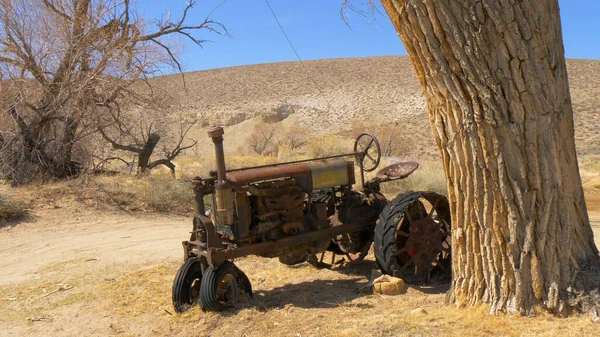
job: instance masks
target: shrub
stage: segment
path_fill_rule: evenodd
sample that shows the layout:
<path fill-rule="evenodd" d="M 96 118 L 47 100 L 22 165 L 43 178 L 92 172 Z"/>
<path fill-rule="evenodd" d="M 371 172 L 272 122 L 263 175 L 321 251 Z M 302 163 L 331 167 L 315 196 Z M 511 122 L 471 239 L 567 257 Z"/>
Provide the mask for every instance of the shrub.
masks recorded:
<path fill-rule="evenodd" d="M 190 182 L 183 180 L 177 180 L 165 175 L 152 175 L 141 178 L 125 175 L 108 176 L 97 176 L 83 177 L 72 182 L 68 186 L 71 192 L 81 201 L 88 203 L 100 201 L 109 205 L 114 205 L 129 211 L 147 211 L 170 212 L 181 214 L 186 214 L 192 212 L 194 208 L 194 202 L 192 186 Z"/>
<path fill-rule="evenodd" d="M 0 225 L 1 225 L 9 221 L 17 220 L 27 215 L 27 212 L 23 203 L 15 200 L 9 195 L 4 195 L 0 194 Z"/>
<path fill-rule="evenodd" d="M 409 191 L 431 191 L 448 196 L 447 185 L 444 170 L 441 162 L 433 161 L 424 161 L 420 163 L 420 167 L 408 177 L 404 179 L 382 184 L 382 191 L 388 198 L 392 198 L 401 193 L 405 193 Z"/>
<path fill-rule="evenodd" d="M 314 158 L 349 153 L 353 151 L 354 139 L 344 137 L 337 135 L 322 135 L 308 140 L 303 148 L 307 157 Z"/>

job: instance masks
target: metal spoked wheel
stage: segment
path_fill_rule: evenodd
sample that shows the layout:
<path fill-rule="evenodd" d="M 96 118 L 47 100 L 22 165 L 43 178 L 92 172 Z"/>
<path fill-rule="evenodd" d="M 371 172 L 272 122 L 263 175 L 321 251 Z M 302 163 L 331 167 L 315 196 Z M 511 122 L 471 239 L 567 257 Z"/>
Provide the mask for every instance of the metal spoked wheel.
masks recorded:
<path fill-rule="evenodd" d="M 380 145 L 378 141 L 375 136 L 369 133 L 361 133 L 357 138 L 354 145 L 354 152 L 357 153 L 357 162 L 360 167 L 366 172 L 371 172 L 375 170 L 378 166 L 380 162 L 381 158 L 381 150 Z"/>
<path fill-rule="evenodd" d="M 449 281 L 451 276 L 451 221 L 448 201 L 444 196 L 431 192 L 411 192 L 399 196 L 390 202 L 385 208 L 381 214 L 375 229 L 375 256 L 383 272 L 395 276 L 401 277 L 410 283 L 427 283 L 432 281 L 441 282 Z"/>
<path fill-rule="evenodd" d="M 221 311 L 226 309 L 235 302 L 245 297 L 247 298 L 252 297 L 252 291 L 251 284 L 247 276 L 231 262 L 227 261 L 214 270 L 209 266 L 205 271 L 202 283 L 200 289 L 200 305 L 203 310 L 208 311 Z"/>
<path fill-rule="evenodd" d="M 188 311 L 195 305 L 197 305 L 199 297 L 200 287 L 202 280 L 201 263 L 195 259 L 189 259 L 182 264 L 175 277 L 172 288 L 172 301 L 176 312 L 180 313 Z"/>

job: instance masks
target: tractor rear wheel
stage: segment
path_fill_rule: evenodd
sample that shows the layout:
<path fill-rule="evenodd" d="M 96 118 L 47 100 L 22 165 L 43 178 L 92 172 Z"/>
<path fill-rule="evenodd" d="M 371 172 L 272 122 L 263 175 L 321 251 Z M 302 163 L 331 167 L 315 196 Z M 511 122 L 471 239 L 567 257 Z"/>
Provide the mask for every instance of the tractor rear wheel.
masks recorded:
<path fill-rule="evenodd" d="M 449 281 L 451 276 L 451 258 L 450 254 L 451 240 L 451 221 L 448 201 L 444 196 L 431 192 L 410 192 L 399 196 L 387 204 L 381 213 L 375 229 L 374 242 L 374 249 L 376 260 L 383 273 L 403 278 L 407 283 L 428 283 L 432 281 L 442 282 Z"/>
<path fill-rule="evenodd" d="M 181 313 L 190 310 L 192 306 L 196 305 L 198 302 L 199 295 L 202 278 L 201 263 L 195 259 L 189 259 L 182 264 L 175 277 L 172 288 L 172 300 L 174 308 L 177 313 Z"/>
<path fill-rule="evenodd" d="M 235 266 L 232 262 L 227 261 L 215 270 L 211 267 L 207 267 L 204 273 L 200 289 L 200 305 L 203 310 L 208 311 L 221 311 L 226 309 L 234 302 L 244 297 L 252 297 L 252 291 L 251 284 L 245 273 Z"/>

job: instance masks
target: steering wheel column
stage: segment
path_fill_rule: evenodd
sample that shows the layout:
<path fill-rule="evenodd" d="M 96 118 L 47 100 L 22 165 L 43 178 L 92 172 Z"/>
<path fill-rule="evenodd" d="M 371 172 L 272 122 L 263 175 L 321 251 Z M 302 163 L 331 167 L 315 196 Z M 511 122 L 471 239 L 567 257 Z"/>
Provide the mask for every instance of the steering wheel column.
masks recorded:
<path fill-rule="evenodd" d="M 381 148 L 379 143 L 375 136 L 369 133 L 361 133 L 357 138 L 354 145 L 354 152 L 356 155 L 357 162 L 361 170 L 361 182 L 364 189 L 365 186 L 364 172 L 371 172 L 377 169 L 381 160 Z"/>

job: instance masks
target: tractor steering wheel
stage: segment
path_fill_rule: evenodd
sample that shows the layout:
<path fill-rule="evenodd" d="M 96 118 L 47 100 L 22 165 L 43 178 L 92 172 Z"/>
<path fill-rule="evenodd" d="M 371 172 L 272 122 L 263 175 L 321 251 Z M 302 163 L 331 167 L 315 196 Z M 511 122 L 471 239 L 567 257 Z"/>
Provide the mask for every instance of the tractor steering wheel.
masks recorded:
<path fill-rule="evenodd" d="M 369 133 L 361 133 L 357 138 L 354 145 L 354 149 L 359 167 L 366 172 L 371 172 L 375 170 L 378 166 L 380 162 L 381 158 L 381 150 L 380 145 L 378 141 L 375 136 Z"/>

